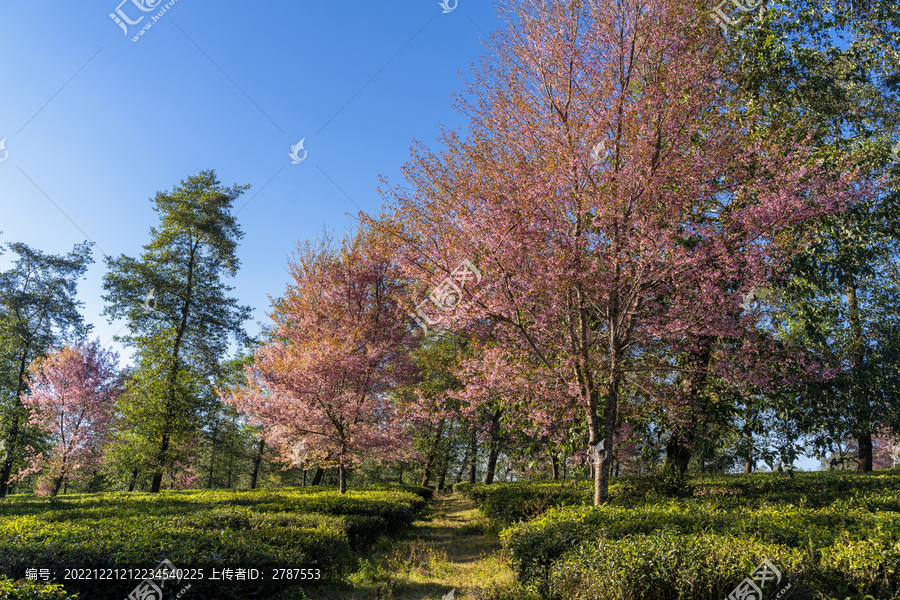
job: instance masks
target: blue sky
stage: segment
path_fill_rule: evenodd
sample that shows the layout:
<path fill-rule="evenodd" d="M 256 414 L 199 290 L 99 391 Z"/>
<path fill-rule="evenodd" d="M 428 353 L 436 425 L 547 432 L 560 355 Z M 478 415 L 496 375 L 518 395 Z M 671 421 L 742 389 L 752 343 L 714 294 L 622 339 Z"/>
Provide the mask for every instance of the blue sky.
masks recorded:
<path fill-rule="evenodd" d="M 459 127 L 466 123 L 452 108 L 451 93 L 461 91 L 474 63 L 487 51 L 481 40 L 502 24 L 493 3 L 464 0 L 446 14 L 437 0 L 326 3 L 309 1 L 250 3 L 232 1 L 178 0 L 135 42 L 131 39 L 170 0 L 92 0 L 84 4 L 4 3 L 0 9 L 0 45 L 4 66 L 0 74 L 0 136 L 9 154 L 0 167 L 0 241 L 20 241 L 49 253 L 65 253 L 82 240 L 96 241 L 95 262 L 79 290 L 86 317 L 104 343 L 123 325 L 107 323 L 102 314 L 103 254 L 137 256 L 157 218 L 148 199 L 203 169 L 215 169 L 222 183 L 254 186 L 236 204 L 239 222 L 245 234 L 239 252 L 243 269 L 234 281 L 236 298 L 255 309 L 247 331 L 255 333 L 269 306 L 268 295 L 280 296 L 287 281 L 286 260 L 299 239 L 314 237 L 324 226 L 341 233 L 354 225 L 357 211 L 376 212 L 382 204 L 377 192 L 379 174 L 401 184 L 401 169 L 414 138 L 434 147 L 440 126 Z M 118 8 L 133 22 L 127 36 L 109 15 Z M 293 165 L 288 153 L 304 138 L 305 161 Z M 0 257 L 0 269 L 9 268 L 10 254 Z"/>
<path fill-rule="evenodd" d="M 86 320 L 94 325 L 93 335 L 106 344 L 123 325 L 102 318 L 103 254 L 137 256 L 156 222 L 149 198 L 204 169 L 215 169 L 223 184 L 253 184 L 237 205 L 239 222 L 245 235 L 238 253 L 243 267 L 234 282 L 236 298 L 255 309 L 247 331 L 256 334 L 269 306 L 268 295 L 280 296 L 287 282 L 286 259 L 299 240 L 313 237 L 325 227 L 341 233 L 354 225 L 357 211 L 377 212 L 382 204 L 376 190 L 381 174 L 397 185 L 414 138 L 434 147 L 440 126 L 463 127 L 466 122 L 452 108 L 451 94 L 462 90 L 471 65 L 488 51 L 481 41 L 501 24 L 495 4 L 486 1 L 462 0 L 446 14 L 437 0 L 326 3 L 303 0 L 252 4 L 233 1 L 177 0 L 135 43 L 132 38 L 169 0 L 91 0 L 85 4 L 5 3 L 0 7 L 0 135 L 9 154 L 0 166 L 0 241 L 20 241 L 49 253 L 64 253 L 83 240 L 95 241 L 95 261 L 79 289 Z M 137 25 L 128 25 L 128 35 L 108 16 L 119 8 Z M 288 154 L 302 138 L 307 157 L 294 165 Z M 10 254 L 0 257 L 0 271 L 9 268 Z M 147 13 L 136 8 L 141 1 L 157 8 Z M 800 460 L 802 468 L 815 468 L 814 460 Z M 126 359 L 130 353 L 110 342 Z"/>

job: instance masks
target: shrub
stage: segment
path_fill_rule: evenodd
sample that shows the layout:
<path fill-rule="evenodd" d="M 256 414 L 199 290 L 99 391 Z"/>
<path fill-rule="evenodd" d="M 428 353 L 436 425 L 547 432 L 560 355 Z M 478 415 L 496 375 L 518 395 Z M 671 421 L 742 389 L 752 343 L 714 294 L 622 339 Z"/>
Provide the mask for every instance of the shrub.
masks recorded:
<path fill-rule="evenodd" d="M 73 596 L 67 595 L 62 586 L 57 584 L 40 583 L 35 581 L 25 580 L 13 580 L 0 576 L 0 600 L 61 600 L 77 598 L 77 595 Z"/>

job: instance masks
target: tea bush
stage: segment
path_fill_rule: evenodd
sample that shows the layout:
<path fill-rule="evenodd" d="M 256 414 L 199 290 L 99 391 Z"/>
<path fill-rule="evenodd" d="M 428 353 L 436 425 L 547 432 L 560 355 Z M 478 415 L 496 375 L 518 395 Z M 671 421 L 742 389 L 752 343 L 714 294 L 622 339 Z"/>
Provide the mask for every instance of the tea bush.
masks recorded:
<path fill-rule="evenodd" d="M 342 574 L 354 554 L 370 547 L 380 536 L 395 534 L 411 523 L 417 511 L 424 506 L 426 493 L 383 486 L 340 494 L 329 488 L 227 491 L 170 491 L 157 494 L 127 493 L 64 495 L 52 501 L 31 496 L 12 496 L 0 505 L 0 574 L 21 579 L 27 568 L 50 568 L 55 582 L 63 583 L 66 591 L 88 593 L 91 599 L 124 598 L 138 584 L 138 580 L 63 581 L 68 569 L 134 569 L 155 567 L 165 557 L 179 569 L 204 569 L 205 581 L 191 581 L 190 598 L 267 597 L 300 581 L 272 579 L 276 569 L 317 569 L 324 580 Z M 255 568 L 266 576 L 255 581 L 208 581 L 212 569 Z"/>
<path fill-rule="evenodd" d="M 845 597 L 869 594 L 878 599 L 900 597 L 900 471 L 867 474 L 803 473 L 790 477 L 770 474 L 704 478 L 693 481 L 694 495 L 690 498 L 661 498 L 655 494 L 640 498 L 621 493 L 605 506 L 574 505 L 552 508 L 532 520 L 515 523 L 500 535 L 521 584 L 545 597 L 566 599 L 723 598 L 764 559 L 772 560 L 791 584 L 791 598 Z"/>

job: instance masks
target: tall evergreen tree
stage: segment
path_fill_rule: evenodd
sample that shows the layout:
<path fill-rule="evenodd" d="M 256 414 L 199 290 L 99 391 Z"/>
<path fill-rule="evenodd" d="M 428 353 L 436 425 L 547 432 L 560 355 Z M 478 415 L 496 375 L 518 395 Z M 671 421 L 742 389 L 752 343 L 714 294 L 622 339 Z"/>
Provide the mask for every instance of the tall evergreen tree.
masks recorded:
<path fill-rule="evenodd" d="M 137 367 L 120 405 L 121 416 L 130 429 L 127 440 L 135 454 L 135 468 L 149 468 L 152 473 L 151 493 L 159 491 L 164 473 L 183 461 L 191 441 L 197 436 L 201 423 L 200 415 L 208 410 L 207 404 L 215 399 L 209 388 L 232 336 L 242 342 L 246 337 L 241 323 L 249 317 L 251 310 L 227 295 L 233 288 L 222 282 L 225 276 L 235 277 L 240 264 L 235 253 L 242 234 L 231 211 L 234 202 L 249 186 L 223 187 L 211 169 L 185 179 L 170 192 L 158 192 L 152 201 L 160 219 L 159 226 L 150 229 L 151 241 L 143 247 L 144 251 L 137 259 L 122 255 L 107 260 L 109 270 L 103 281 L 107 306 L 104 313 L 111 319 L 124 318 L 131 333 L 121 341 L 136 348 Z"/>

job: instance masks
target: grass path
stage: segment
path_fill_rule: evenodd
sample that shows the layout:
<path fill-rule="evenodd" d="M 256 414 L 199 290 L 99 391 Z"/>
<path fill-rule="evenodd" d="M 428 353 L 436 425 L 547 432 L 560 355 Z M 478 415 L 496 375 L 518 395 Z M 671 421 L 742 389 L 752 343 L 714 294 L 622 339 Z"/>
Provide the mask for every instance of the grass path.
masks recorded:
<path fill-rule="evenodd" d="M 442 600 L 450 591 L 455 589 L 455 599 L 464 600 L 495 584 L 504 584 L 513 580 L 513 573 L 500 554 L 500 543 L 496 537 L 484 534 L 485 521 L 472 502 L 458 495 L 435 496 L 403 538 L 377 545 L 372 556 L 361 565 L 359 570 L 348 578 L 348 585 L 326 591 L 322 599 L 385 600 Z"/>

